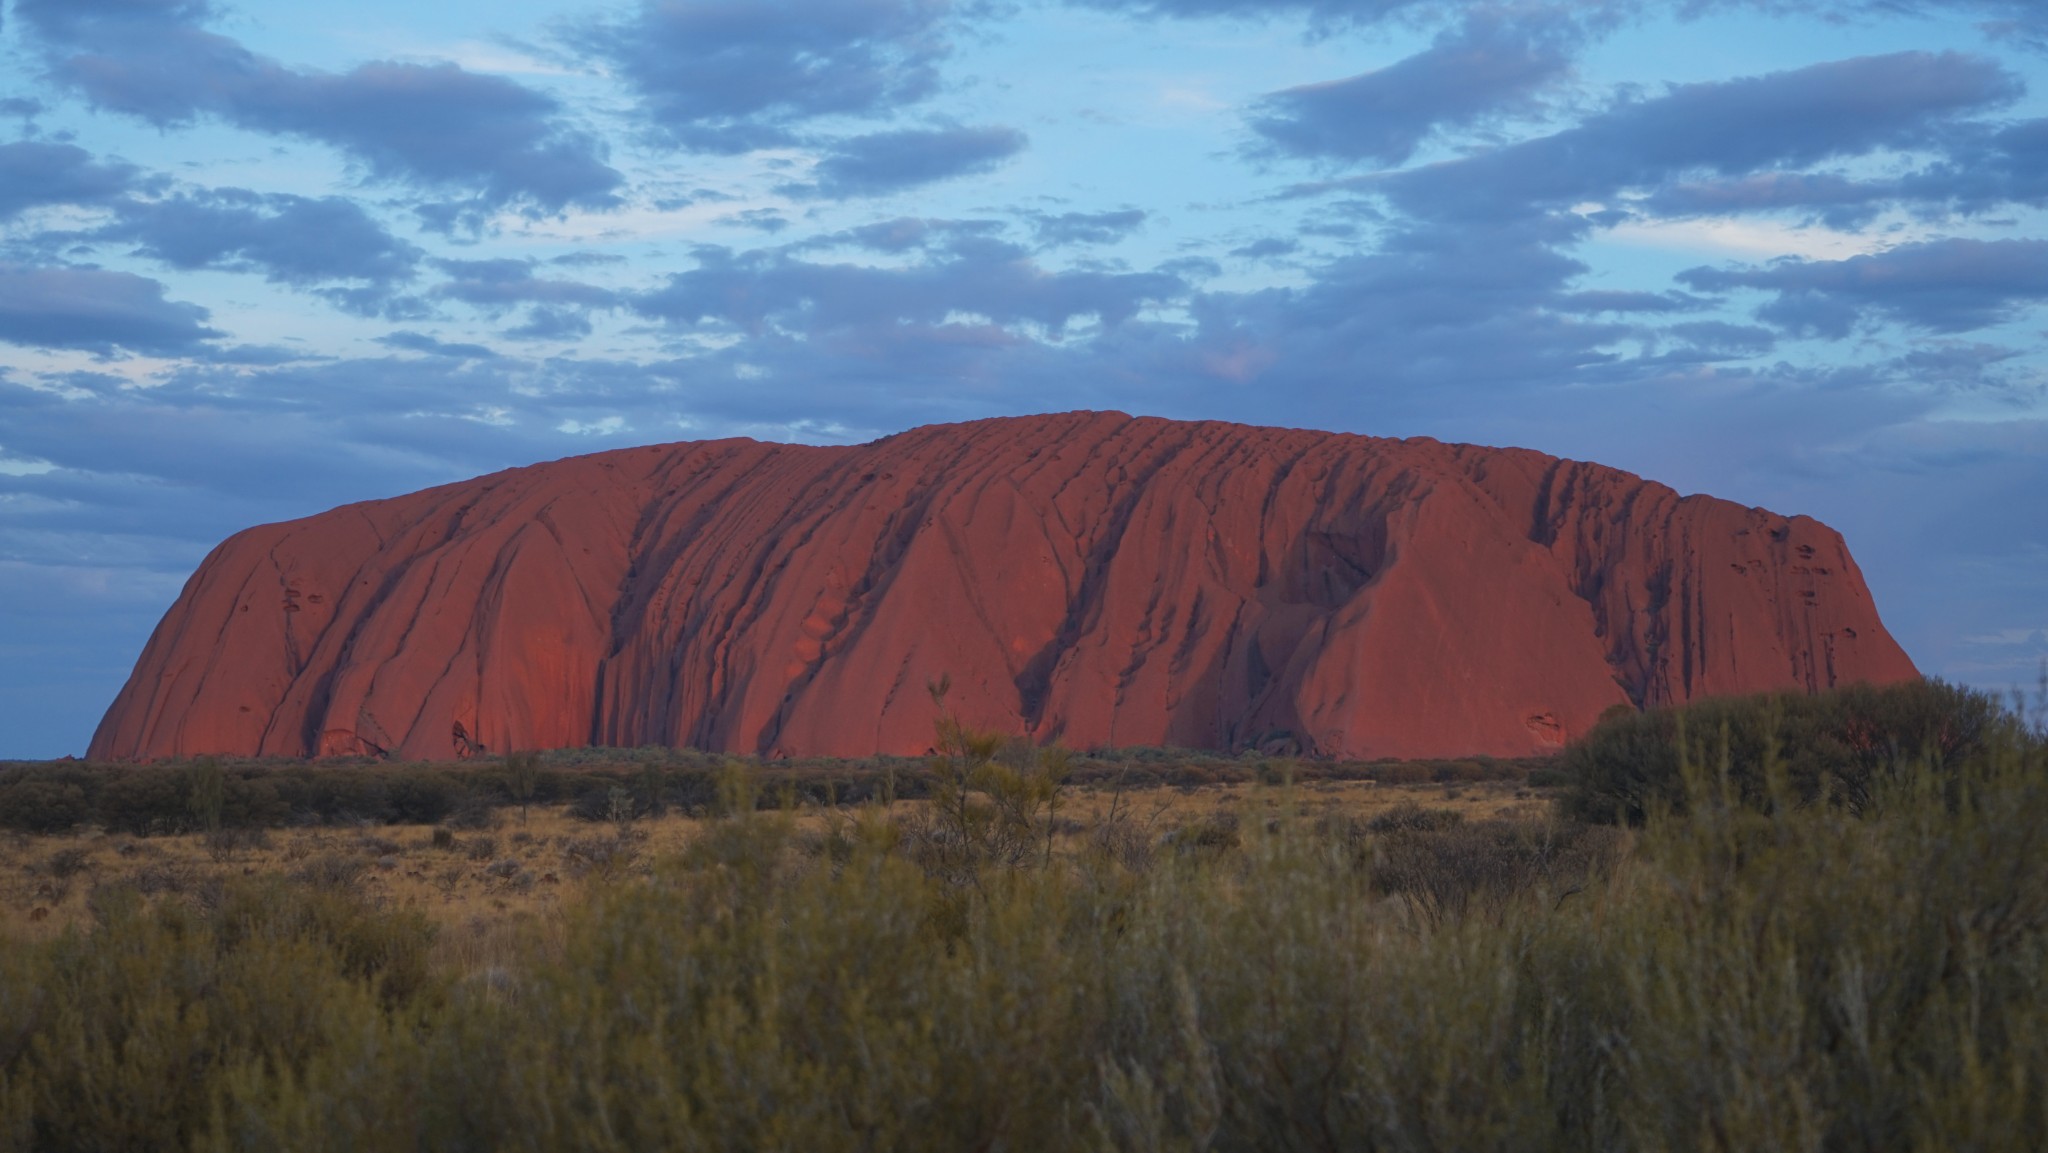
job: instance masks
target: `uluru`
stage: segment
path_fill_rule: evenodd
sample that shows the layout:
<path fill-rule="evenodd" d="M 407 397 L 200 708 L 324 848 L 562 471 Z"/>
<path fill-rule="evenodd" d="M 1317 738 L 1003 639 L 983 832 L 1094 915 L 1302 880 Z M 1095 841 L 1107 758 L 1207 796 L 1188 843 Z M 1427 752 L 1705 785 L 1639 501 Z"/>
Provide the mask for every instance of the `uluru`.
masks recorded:
<path fill-rule="evenodd" d="M 1533 754 L 1555 749 L 1615 706 L 1649 707 L 1712 695 L 1915 678 L 1915 666 L 1887 632 L 1842 537 L 1820 522 L 1676 491 L 1625 472 L 1524 450 L 1080 412 L 922 427 L 859 446 L 799 446 L 738 439 L 636 447 L 539 464 L 237 533 L 209 554 L 160 623 L 90 744 L 93 758 L 148 759 L 207 754 L 432 758 L 523 748 L 668 745 L 772 756 L 919 753 L 933 741 L 932 681 L 950 677 L 948 704 L 967 723 L 1076 747 L 1158 745 L 1366 758 Z"/>

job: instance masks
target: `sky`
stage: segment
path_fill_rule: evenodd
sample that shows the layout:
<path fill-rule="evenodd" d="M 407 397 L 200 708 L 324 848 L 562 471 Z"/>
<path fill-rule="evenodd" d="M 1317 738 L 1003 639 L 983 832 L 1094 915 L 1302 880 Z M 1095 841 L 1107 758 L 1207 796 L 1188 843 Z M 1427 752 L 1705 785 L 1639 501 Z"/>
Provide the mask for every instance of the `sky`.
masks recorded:
<path fill-rule="evenodd" d="M 1680 489 L 1820 518 L 1844 533 L 1893 632 L 1925 673 L 1996 690 L 2035 686 L 2048 640 L 2048 4 L 2014 0 L 721 0 L 278 3 L 274 0 L 0 0 L 0 758 L 80 754 L 155 625 L 210 547 L 237 530 L 541 460 L 639 444 L 722 437 L 851 444 L 926 423 L 1083 408 L 1524 447 L 1623 468 Z"/>

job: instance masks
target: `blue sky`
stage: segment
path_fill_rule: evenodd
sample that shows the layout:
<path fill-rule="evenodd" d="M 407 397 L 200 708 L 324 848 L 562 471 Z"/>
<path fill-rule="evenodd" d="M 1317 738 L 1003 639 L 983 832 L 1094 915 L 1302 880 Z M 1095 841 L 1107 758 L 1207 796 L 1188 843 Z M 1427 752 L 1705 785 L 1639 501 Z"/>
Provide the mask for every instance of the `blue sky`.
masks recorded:
<path fill-rule="evenodd" d="M 1625 468 L 1677 487 L 1824 519 L 1847 534 L 1892 629 L 1924 671 L 1995 689 L 2033 685 L 2048 646 L 2048 9 L 2032 0 L 671 0 L 598 6 L 518 0 L 309 5 L 201 0 L 0 0 L 0 756 L 79 753 L 160 615 L 210 546 L 237 529 L 534 461 L 635 444 L 733 435 L 853 443 L 922 423 L 1085 407 L 1528 447 Z"/>

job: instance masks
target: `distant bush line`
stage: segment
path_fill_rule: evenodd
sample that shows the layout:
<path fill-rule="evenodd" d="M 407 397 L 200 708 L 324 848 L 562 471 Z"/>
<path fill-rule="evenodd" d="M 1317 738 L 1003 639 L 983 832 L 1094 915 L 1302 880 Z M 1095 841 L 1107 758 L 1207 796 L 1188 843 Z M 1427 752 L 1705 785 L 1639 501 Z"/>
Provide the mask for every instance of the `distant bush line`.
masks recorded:
<path fill-rule="evenodd" d="M 507 759 L 453 763 L 206 759 L 142 765 L 74 761 L 0 762 L 0 830 L 48 835 L 90 826 L 143 837 L 200 830 L 202 819 L 192 808 L 196 783 L 210 765 L 219 769 L 218 827 L 231 829 L 360 824 L 437 824 L 521 802 Z M 1385 784 L 1474 783 L 1490 780 L 1560 784 L 1554 759 L 1503 760 L 1484 757 L 1425 761 L 1347 762 L 1234 757 L 1196 750 L 1132 748 L 1076 755 L 1067 780 L 1073 786 L 1195 786 L 1262 781 L 1375 780 Z M 571 814 L 595 821 L 611 819 L 615 790 L 624 790 L 634 815 L 711 812 L 719 803 L 720 777 L 733 758 L 688 749 L 557 750 L 539 754 L 529 803 L 569 806 Z M 816 758 L 781 762 L 746 761 L 763 810 L 793 803 L 853 805 L 882 798 L 917 799 L 929 796 L 933 781 L 926 758 L 880 757 L 863 759 Z"/>
<path fill-rule="evenodd" d="M 1688 772 L 1702 773 L 1749 808 L 1762 810 L 1822 803 L 1861 812 L 1887 780 L 1923 765 L 1940 778 L 1953 779 L 1993 758 L 2041 748 L 2044 735 L 2038 716 L 2032 723 L 1993 694 L 1931 679 L 1884 686 L 1856 685 L 1818 694 L 1780 692 L 1703 700 L 1687 706 L 1646 711 L 1616 710 L 1569 748 L 1555 771 L 1570 785 L 1561 798 L 1564 815 L 1594 822 L 1642 824 L 1659 808 L 1685 809 Z"/>
<path fill-rule="evenodd" d="M 1620 707 L 1558 757 L 1518 759 L 1472 758 L 1365 762 L 1256 757 L 1174 748 L 1107 749 L 1073 756 L 1066 781 L 1076 787 L 1187 787 L 1254 782 L 1371 780 L 1390 785 L 1508 781 L 1540 787 L 1562 786 L 1563 815 L 1596 823 L 1642 824 L 1659 805 L 1682 808 L 1687 767 L 1710 771 L 1752 807 L 1822 800 L 1860 810 L 1880 782 L 1910 763 L 1955 771 L 1992 753 L 2042 739 L 2041 729 L 1991 694 L 1930 679 L 1884 687 L 1860 685 L 1818 694 L 1784 692 L 1715 699 L 1641 713 Z M 212 768 L 219 776 L 216 828 L 251 829 L 320 825 L 438 824 L 521 803 L 521 787 L 509 765 L 521 756 L 534 757 L 525 803 L 568 806 L 572 815 L 595 821 L 617 818 L 621 791 L 631 815 L 706 814 L 719 806 L 720 778 L 730 764 L 746 764 L 763 810 L 790 804 L 853 805 L 884 798 L 929 798 L 934 782 L 927 759 L 918 757 L 816 758 L 766 762 L 692 750 L 658 748 L 574 749 L 458 763 L 395 763 L 365 760 L 204 759 L 142 765 L 74 761 L 0 762 L 0 830 L 49 835 L 89 826 L 140 836 L 191 832 L 206 822 L 194 808 L 195 783 Z"/>

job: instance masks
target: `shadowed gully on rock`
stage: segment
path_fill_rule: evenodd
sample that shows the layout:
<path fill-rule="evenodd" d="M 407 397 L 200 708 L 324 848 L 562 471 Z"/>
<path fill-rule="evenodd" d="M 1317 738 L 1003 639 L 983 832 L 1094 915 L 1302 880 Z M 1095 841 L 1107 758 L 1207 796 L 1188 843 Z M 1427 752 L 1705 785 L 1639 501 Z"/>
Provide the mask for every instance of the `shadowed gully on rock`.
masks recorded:
<path fill-rule="evenodd" d="M 94 758 L 154 758 L 207 753 L 442 758 L 518 748 L 662 744 L 771 755 L 917 753 L 933 740 L 928 682 L 950 675 L 949 705 L 967 723 L 1075 746 L 1170 745 L 1370 757 L 1526 754 L 1554 749 L 1616 705 L 1648 706 L 1736 692 L 1913 678 L 1915 667 L 1886 631 L 1841 536 L 1820 523 L 1675 491 L 1623 472 L 1522 451 L 1089 412 L 923 427 L 857 447 L 810 447 L 732 440 L 631 448 L 537 465 L 236 534 L 210 554 L 161 623 L 91 743 Z"/>

